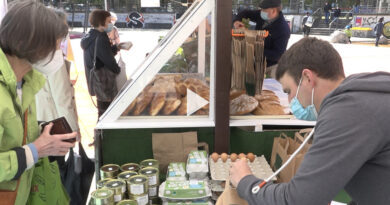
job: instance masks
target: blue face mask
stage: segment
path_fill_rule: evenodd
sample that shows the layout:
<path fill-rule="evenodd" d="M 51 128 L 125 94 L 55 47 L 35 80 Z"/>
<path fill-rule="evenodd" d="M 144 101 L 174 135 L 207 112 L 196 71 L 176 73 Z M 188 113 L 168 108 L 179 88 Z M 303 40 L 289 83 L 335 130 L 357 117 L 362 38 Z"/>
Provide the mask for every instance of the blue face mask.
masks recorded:
<path fill-rule="evenodd" d="M 113 24 L 111 23 L 109 23 L 107 28 L 103 29 L 106 31 L 104 32 L 110 33 L 113 29 Z"/>
<path fill-rule="evenodd" d="M 261 11 L 261 17 L 262 19 L 267 21 L 268 19 L 269 21 L 268 13 L 263 11 Z"/>
<path fill-rule="evenodd" d="M 297 98 L 302 80 L 302 78 L 301 78 L 296 95 L 293 99 L 290 104 L 290 108 L 293 114 L 297 119 L 309 121 L 316 121 L 317 119 L 317 112 L 314 105 L 313 101 L 314 95 L 314 89 L 313 87 L 312 94 L 312 104 L 304 108 Z"/>

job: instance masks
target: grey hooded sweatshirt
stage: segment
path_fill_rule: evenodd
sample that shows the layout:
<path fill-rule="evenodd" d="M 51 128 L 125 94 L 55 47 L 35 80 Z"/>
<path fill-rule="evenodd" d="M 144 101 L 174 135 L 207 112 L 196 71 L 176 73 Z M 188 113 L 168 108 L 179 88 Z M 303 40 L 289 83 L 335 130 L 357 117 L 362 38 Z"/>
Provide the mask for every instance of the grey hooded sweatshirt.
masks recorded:
<path fill-rule="evenodd" d="M 327 205 L 343 188 L 358 205 L 390 205 L 390 73 L 378 72 L 353 75 L 345 79 L 340 86 L 326 96 L 321 105 L 312 146 L 307 153 L 295 177 L 288 183 L 274 184 L 270 183 L 265 186 L 256 194 L 251 194 L 251 189 L 262 181 L 251 175 L 244 177 L 240 182 L 237 188 L 239 195 L 253 205 Z"/>

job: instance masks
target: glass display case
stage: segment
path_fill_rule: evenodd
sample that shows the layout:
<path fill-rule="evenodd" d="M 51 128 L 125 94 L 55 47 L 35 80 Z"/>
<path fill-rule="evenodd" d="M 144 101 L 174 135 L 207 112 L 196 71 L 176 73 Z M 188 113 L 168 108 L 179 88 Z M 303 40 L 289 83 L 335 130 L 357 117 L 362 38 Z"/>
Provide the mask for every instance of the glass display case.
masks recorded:
<path fill-rule="evenodd" d="M 156 47 L 145 59 L 133 74 L 105 113 L 100 117 L 97 129 L 112 128 L 158 127 L 187 127 L 191 124 L 198 127 L 214 127 L 213 104 L 213 91 L 215 75 L 213 59 L 211 55 L 214 49 L 215 31 L 214 15 L 215 1 L 209 0 L 201 0 L 195 2 L 181 17 L 167 35 L 162 38 Z"/>
<path fill-rule="evenodd" d="M 168 33 L 160 41 L 156 47 L 145 59 L 132 75 L 105 113 L 99 119 L 96 129 L 148 128 L 187 127 L 215 127 L 215 102 L 215 82 L 216 78 L 215 71 L 215 56 L 219 54 L 215 52 L 216 33 L 215 8 L 215 0 L 198 0 L 187 10 Z M 240 89 L 237 83 L 241 83 L 233 71 L 232 78 L 232 85 L 230 102 L 231 112 L 230 126 L 257 126 L 264 123 L 294 125 L 314 125 L 313 123 L 296 120 L 289 114 L 287 98 L 275 80 L 264 80 L 262 76 L 260 85 L 255 83 L 256 91 L 250 98 L 240 96 L 248 91 Z M 278 113 L 270 115 L 266 111 L 270 108 L 264 108 L 258 112 L 262 99 L 270 97 L 263 95 L 262 88 L 270 91 L 265 91 L 270 95 L 275 95 L 273 102 L 279 101 Z M 254 55 L 253 69 L 258 69 L 257 65 L 261 65 L 264 73 L 265 66 L 263 58 L 257 60 Z M 251 106 L 251 110 L 246 112 L 234 112 L 233 106 L 244 107 Z M 253 52 L 258 52 L 261 46 L 253 47 Z M 237 63 L 232 55 L 233 65 Z M 264 106 L 273 108 L 273 104 Z M 236 98 L 246 98 L 241 101 Z"/>

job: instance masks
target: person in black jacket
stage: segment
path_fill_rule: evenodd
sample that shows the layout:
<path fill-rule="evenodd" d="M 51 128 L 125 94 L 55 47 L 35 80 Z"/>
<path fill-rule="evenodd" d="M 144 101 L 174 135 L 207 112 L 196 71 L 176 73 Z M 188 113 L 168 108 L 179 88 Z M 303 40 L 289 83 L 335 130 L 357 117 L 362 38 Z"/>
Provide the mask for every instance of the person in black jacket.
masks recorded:
<path fill-rule="evenodd" d="M 265 38 L 264 53 L 267 63 L 267 73 L 272 72 L 272 71 L 280 58 L 285 51 L 290 37 L 290 29 L 285 19 L 281 10 L 281 0 L 262 0 L 259 4 L 260 10 L 245 10 L 239 13 L 233 20 L 234 28 L 240 28 L 245 26 L 241 21 L 245 18 L 249 18 L 251 22 L 256 22 L 256 30 L 265 30 L 269 31 L 269 36 Z"/>
<path fill-rule="evenodd" d="M 325 2 L 325 5 L 323 9 L 324 11 L 325 16 L 325 20 L 326 24 L 330 24 L 329 23 L 330 12 L 332 9 L 331 5 L 327 2 Z"/>
<path fill-rule="evenodd" d="M 376 38 L 376 41 L 375 46 L 377 46 L 378 48 L 380 38 L 383 32 L 383 26 L 384 28 L 383 20 L 384 22 L 384 17 L 381 17 L 375 27 L 374 30 Z"/>
<path fill-rule="evenodd" d="M 119 48 L 115 45 L 111 45 L 107 34 L 112 30 L 113 26 L 111 22 L 111 14 L 108 12 L 103 10 L 97 9 L 90 14 L 89 21 L 93 28 L 89 32 L 81 41 L 81 46 L 84 51 L 84 61 L 86 78 L 87 80 L 88 90 L 91 96 L 94 96 L 95 94 L 89 84 L 90 78 L 89 80 L 90 71 L 93 67 L 93 60 L 94 56 L 95 42 L 96 38 L 98 38 L 97 44 L 96 57 L 96 69 L 110 69 L 113 73 L 118 74 L 120 73 L 120 68 L 117 63 L 114 57 L 119 50 Z M 97 99 L 98 116 L 100 117 L 106 110 L 112 102 L 107 102 Z"/>
<path fill-rule="evenodd" d="M 334 11 L 334 17 L 335 21 L 334 19 L 336 26 L 336 28 L 338 28 L 339 20 L 340 15 L 341 17 L 341 11 L 339 7 L 337 6 L 335 10 Z"/>

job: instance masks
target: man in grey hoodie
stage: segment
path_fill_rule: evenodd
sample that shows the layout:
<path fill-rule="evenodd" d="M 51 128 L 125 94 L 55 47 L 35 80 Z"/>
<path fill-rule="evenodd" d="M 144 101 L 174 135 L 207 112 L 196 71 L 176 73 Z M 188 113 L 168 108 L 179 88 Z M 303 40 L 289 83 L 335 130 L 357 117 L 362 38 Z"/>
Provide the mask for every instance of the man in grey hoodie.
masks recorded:
<path fill-rule="evenodd" d="M 291 47 L 280 59 L 276 75 L 291 100 L 297 100 L 304 110 L 314 106 L 314 113 L 319 112 L 313 142 L 294 178 L 288 183 L 275 184 L 269 183 L 262 187 L 258 193 L 252 193 L 252 188 L 259 185 L 263 180 L 254 177 L 245 161 L 239 161 L 232 165 L 231 171 L 231 181 L 237 188 L 239 195 L 251 204 L 268 205 L 326 205 L 335 197 L 340 190 L 345 189 L 355 202 L 359 205 L 390 205 L 390 128 L 389 124 L 390 120 L 390 74 L 384 72 L 356 74 L 345 79 L 341 56 L 329 43 L 315 38 L 304 38 Z"/>

